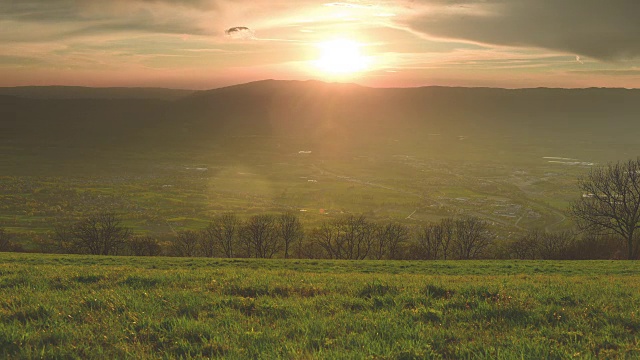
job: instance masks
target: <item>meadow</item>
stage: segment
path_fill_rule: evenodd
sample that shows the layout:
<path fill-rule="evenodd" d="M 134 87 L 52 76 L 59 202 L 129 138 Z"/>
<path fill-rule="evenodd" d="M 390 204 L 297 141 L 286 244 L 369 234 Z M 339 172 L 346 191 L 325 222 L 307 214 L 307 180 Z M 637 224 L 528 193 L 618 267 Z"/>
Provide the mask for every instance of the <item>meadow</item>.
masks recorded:
<path fill-rule="evenodd" d="M 67 255 L 1 254 L 0 259 L 0 356 L 6 358 L 156 358 L 412 359 L 451 358 L 503 359 L 634 358 L 640 357 L 640 263 L 625 261 L 421 261 L 341 261 L 103 257 Z"/>

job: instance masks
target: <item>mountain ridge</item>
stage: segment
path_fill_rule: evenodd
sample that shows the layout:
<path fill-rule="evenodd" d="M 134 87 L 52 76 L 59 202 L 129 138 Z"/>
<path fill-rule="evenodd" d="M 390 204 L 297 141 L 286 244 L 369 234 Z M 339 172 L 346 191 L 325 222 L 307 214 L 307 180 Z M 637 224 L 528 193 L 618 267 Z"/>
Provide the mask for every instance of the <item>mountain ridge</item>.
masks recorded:
<path fill-rule="evenodd" d="M 623 89 L 547 89 L 543 88 L 517 89 L 441 87 L 393 88 L 372 88 L 353 84 L 300 81 L 266 80 L 209 90 L 193 92 L 172 100 L 153 98 L 85 98 L 46 99 L 9 96 L 0 92 L 0 140 L 24 151 L 37 146 L 132 151 L 151 151 L 159 146 L 176 149 L 227 144 L 236 136 L 265 136 L 281 138 L 296 144 L 331 144 L 338 150 L 360 145 L 372 146 L 393 139 L 407 143 L 436 142 L 429 134 L 442 134 L 446 139 L 471 138 L 482 139 L 487 146 L 494 146 L 505 139 L 542 143 L 573 141 L 583 143 L 602 142 L 638 144 L 640 132 L 640 91 Z M 442 140 L 442 152 L 451 145 Z"/>

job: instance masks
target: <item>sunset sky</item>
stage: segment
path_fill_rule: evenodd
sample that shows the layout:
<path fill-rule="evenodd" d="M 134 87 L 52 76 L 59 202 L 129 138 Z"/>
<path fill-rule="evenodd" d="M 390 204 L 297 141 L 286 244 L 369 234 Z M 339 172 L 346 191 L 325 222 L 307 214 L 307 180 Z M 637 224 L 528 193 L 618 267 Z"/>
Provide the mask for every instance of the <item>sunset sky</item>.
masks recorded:
<path fill-rule="evenodd" d="M 0 0 L 0 86 L 39 85 L 125 86 L 205 89 L 264 79 L 311 79 L 352 82 L 370 86 L 384 87 L 442 85 L 450 86 L 531 87 L 617 87 L 640 88 L 640 0 L 422 0 L 329 2 L 298 0 L 255 1 L 197 0 Z"/>

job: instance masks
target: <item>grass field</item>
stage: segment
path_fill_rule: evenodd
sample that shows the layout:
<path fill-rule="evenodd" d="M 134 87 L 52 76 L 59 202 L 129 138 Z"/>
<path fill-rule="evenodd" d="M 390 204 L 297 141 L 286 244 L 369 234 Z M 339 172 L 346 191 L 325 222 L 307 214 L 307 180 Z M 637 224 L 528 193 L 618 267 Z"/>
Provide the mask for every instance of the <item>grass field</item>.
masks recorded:
<path fill-rule="evenodd" d="M 539 261 L 407 262 L 279 260 L 100 257 L 56 255 L 0 254 L 0 357 L 9 358 L 221 358 L 353 359 L 494 358 L 502 359 L 640 358 L 640 263 L 621 261 L 547 262 Z"/>

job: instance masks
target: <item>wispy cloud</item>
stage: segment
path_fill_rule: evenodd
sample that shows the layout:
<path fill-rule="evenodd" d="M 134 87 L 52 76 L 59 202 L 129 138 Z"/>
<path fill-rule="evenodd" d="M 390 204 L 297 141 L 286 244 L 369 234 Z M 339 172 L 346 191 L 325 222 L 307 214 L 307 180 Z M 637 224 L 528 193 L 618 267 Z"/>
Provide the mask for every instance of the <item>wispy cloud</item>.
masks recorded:
<path fill-rule="evenodd" d="M 565 53 L 580 55 L 608 61 L 640 58 L 640 22 L 637 17 L 640 12 L 640 0 L 564 0 L 560 1 L 540 0 L 433 0 L 420 9 L 420 13 L 408 21 L 410 27 L 427 35 L 440 38 L 462 40 L 490 44 L 551 49 Z"/>

